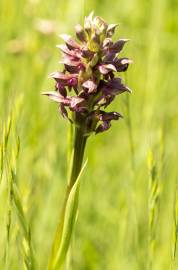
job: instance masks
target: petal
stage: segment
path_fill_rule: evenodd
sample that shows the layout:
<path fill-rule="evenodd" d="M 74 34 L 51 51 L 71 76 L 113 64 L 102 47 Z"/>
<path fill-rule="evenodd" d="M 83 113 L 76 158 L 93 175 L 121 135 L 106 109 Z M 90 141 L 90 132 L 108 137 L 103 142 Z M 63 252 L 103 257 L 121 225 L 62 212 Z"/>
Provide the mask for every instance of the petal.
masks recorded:
<path fill-rule="evenodd" d="M 109 73 L 111 71 L 117 71 L 114 65 L 110 64 L 104 64 L 99 66 L 98 67 L 99 71 L 103 74 L 104 74 L 104 75 Z"/>
<path fill-rule="evenodd" d="M 77 49 L 75 50 L 70 50 L 67 46 L 63 44 L 60 44 L 56 46 L 58 48 L 65 54 L 69 55 L 73 57 L 79 58 L 80 60 L 81 56 L 81 51 Z"/>
<path fill-rule="evenodd" d="M 73 40 L 71 36 L 66 34 L 61 34 L 60 36 L 66 43 L 69 49 L 80 49 L 80 45 L 74 40 Z"/>
<path fill-rule="evenodd" d="M 78 73 L 81 69 L 80 66 L 75 66 L 77 67 L 68 65 L 65 64 L 65 69 L 72 74 Z"/>
<path fill-rule="evenodd" d="M 78 74 L 67 74 L 60 72 L 54 72 L 49 75 L 50 77 L 55 79 L 56 80 L 67 81 L 73 78 L 78 78 Z"/>
<path fill-rule="evenodd" d="M 82 112 L 86 110 L 86 106 L 85 99 L 78 97 L 77 97 L 73 96 L 75 97 L 71 97 L 70 105 L 70 109 L 73 111 L 78 112 Z"/>
<path fill-rule="evenodd" d="M 107 130 L 111 127 L 111 125 L 109 121 L 105 121 L 99 125 L 98 126 L 95 131 L 96 135 L 97 134 L 101 132 L 103 132 Z"/>
<path fill-rule="evenodd" d="M 133 63 L 133 61 L 127 58 L 117 58 L 114 60 L 114 64 L 118 72 L 121 72 L 126 71 L 129 65 L 129 64 Z"/>
<path fill-rule="evenodd" d="M 99 117 L 100 120 L 102 121 L 106 121 L 117 120 L 122 117 L 123 117 L 120 113 L 116 112 L 110 112 L 100 111 L 101 113 Z"/>
<path fill-rule="evenodd" d="M 82 42 L 86 42 L 87 40 L 87 35 L 85 31 L 81 25 L 79 24 L 78 23 L 75 27 L 76 35 L 78 39 Z"/>
<path fill-rule="evenodd" d="M 92 93 L 93 92 L 97 89 L 97 85 L 94 81 L 90 80 L 85 81 L 82 85 L 83 87 L 88 89 L 88 93 Z"/>
<path fill-rule="evenodd" d="M 103 20 L 105 19 L 100 18 L 102 17 L 97 16 L 93 19 L 93 23 L 95 27 L 96 26 L 98 30 L 99 28 L 100 33 L 106 32 L 107 28 L 108 28 L 108 24 Z"/>
<path fill-rule="evenodd" d="M 60 104 L 59 109 L 61 114 L 64 118 L 68 118 L 68 113 L 64 105 L 62 104 Z"/>
<path fill-rule="evenodd" d="M 113 42 L 111 38 L 105 38 L 103 42 L 103 48 L 107 48 L 112 46 L 113 44 Z"/>
<path fill-rule="evenodd" d="M 43 92 L 42 95 L 46 95 L 47 96 L 52 100 L 58 103 L 62 103 L 67 106 L 70 104 L 70 100 L 67 96 L 66 98 L 61 96 L 59 93 L 55 92 Z"/>
<path fill-rule="evenodd" d="M 63 84 L 60 83 L 62 82 L 56 82 L 55 88 L 57 92 L 58 91 L 63 97 L 66 97 L 67 95 L 67 91 Z"/>
<path fill-rule="evenodd" d="M 69 57 L 67 57 L 63 58 L 60 62 L 59 60 L 59 63 L 64 64 L 71 66 L 75 66 L 74 67 L 78 66 L 82 64 L 80 60 L 79 62 L 77 59 L 77 61 Z"/>
<path fill-rule="evenodd" d="M 83 46 L 81 49 L 81 53 L 82 57 L 89 59 L 90 59 L 94 56 L 94 52 L 93 52 L 86 47 L 88 46 Z"/>
<path fill-rule="evenodd" d="M 116 27 L 120 24 L 109 24 L 108 28 L 107 29 L 107 36 L 110 37 L 114 34 Z"/>
<path fill-rule="evenodd" d="M 73 97 L 72 96 L 70 105 L 72 108 L 79 104 L 84 102 L 85 100 L 83 98 L 77 97 Z"/>
<path fill-rule="evenodd" d="M 118 90 L 118 93 L 121 93 L 126 91 L 131 92 L 131 90 L 126 86 L 122 83 L 122 79 L 120 78 L 116 78 L 112 79 L 109 83 L 109 87 L 113 89 L 114 91 L 115 89 L 117 93 Z"/>
<path fill-rule="evenodd" d="M 103 60 L 103 62 L 109 63 L 107 62 L 113 62 L 116 56 L 116 54 L 112 52 L 110 52 L 106 54 Z"/>
<path fill-rule="evenodd" d="M 107 82 L 103 81 L 101 81 L 100 86 L 101 91 L 102 91 L 104 96 L 114 96 L 122 93 L 126 91 L 131 92 L 131 91 L 128 87 L 123 84 L 121 78 L 115 78 Z"/>
<path fill-rule="evenodd" d="M 89 15 L 88 17 L 85 17 L 84 22 L 84 28 L 89 35 L 91 34 L 92 27 L 92 23 L 93 17 L 94 12 L 92 11 Z"/>
<path fill-rule="evenodd" d="M 128 39 L 119 39 L 117 42 L 112 45 L 109 49 L 111 52 L 118 53 L 122 50 L 125 44 L 126 43 L 130 40 Z"/>

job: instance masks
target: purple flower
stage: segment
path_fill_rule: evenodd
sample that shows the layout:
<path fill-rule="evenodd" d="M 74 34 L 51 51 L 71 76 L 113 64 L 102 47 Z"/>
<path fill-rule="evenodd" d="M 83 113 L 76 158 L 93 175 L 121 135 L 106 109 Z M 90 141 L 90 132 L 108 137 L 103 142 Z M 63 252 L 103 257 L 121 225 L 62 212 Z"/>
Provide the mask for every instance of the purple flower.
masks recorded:
<path fill-rule="evenodd" d="M 125 72 L 132 61 L 126 57 L 118 57 L 124 46 L 129 40 L 127 39 L 120 39 L 114 43 L 112 37 L 118 24 L 108 24 L 101 18 L 97 16 L 93 18 L 93 12 L 87 17 L 85 18 L 84 27 L 79 24 L 76 25 L 75 29 L 78 42 L 70 36 L 65 34 L 59 36 L 64 40 L 65 44 L 57 45 L 62 53 L 62 60 L 60 61 L 64 66 L 63 72 L 55 72 L 50 75 L 56 82 L 55 87 L 56 92 L 45 92 L 44 94 L 54 101 L 58 103 L 61 114 L 66 118 L 71 119 L 75 125 L 76 118 L 82 120 L 82 124 L 85 128 L 86 135 L 92 132 L 98 133 L 109 129 L 111 125 L 111 120 L 118 120 L 122 115 L 116 112 L 106 112 L 100 109 L 106 107 L 114 100 L 116 96 L 125 92 L 132 92 L 123 82 L 121 78 L 117 76 L 117 72 Z M 70 117 L 68 117 L 69 111 L 70 113 Z"/>
<path fill-rule="evenodd" d="M 111 126 L 111 120 L 117 120 L 123 116 L 119 113 L 115 112 L 110 112 L 100 111 L 100 114 L 98 115 L 99 119 L 101 122 L 97 127 L 95 131 L 97 133 L 95 134 L 108 130 Z"/>

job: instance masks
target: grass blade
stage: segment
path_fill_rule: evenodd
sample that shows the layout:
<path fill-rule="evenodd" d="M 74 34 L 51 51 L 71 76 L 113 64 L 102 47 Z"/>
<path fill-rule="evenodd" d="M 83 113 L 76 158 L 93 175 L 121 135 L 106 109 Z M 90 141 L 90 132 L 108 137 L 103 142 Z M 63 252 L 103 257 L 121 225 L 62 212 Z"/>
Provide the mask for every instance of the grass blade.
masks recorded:
<path fill-rule="evenodd" d="M 69 193 L 67 201 L 63 218 L 63 225 L 61 228 L 61 221 L 60 223 L 58 233 L 60 233 L 60 239 L 58 234 L 58 238 L 54 240 L 57 241 L 61 240 L 58 244 L 58 248 L 57 246 L 54 254 L 53 252 L 53 256 L 49 265 L 49 270 L 53 269 L 55 270 L 60 269 L 63 263 L 67 253 L 73 229 L 75 223 L 78 204 L 79 191 L 81 175 L 87 163 L 87 161 L 86 161 L 81 170 L 77 179 L 70 192 Z"/>

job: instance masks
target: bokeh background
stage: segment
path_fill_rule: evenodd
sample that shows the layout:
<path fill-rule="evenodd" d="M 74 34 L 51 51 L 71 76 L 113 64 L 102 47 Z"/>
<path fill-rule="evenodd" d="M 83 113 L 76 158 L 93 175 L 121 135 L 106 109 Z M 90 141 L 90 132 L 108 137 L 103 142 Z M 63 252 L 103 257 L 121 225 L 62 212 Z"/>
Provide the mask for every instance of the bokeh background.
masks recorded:
<path fill-rule="evenodd" d="M 48 78 L 48 74 L 61 68 L 59 63 L 60 55 L 55 45 L 62 42 L 57 34 L 64 33 L 74 34 L 74 25 L 83 22 L 84 16 L 94 9 L 96 15 L 102 16 L 107 22 L 120 24 L 114 38 L 131 38 L 130 42 L 125 46 L 124 55 L 134 60 L 124 79 L 133 91 L 131 95 L 124 94 L 115 101 L 112 107 L 124 115 L 124 119 L 113 123 L 112 128 L 106 133 L 89 138 L 86 154 L 88 164 L 82 179 L 78 219 L 72 246 L 72 259 L 68 269 L 77 270 L 138 270 L 152 269 L 159 270 L 177 269 L 175 252 L 176 234 L 175 214 L 178 158 L 178 94 L 178 4 L 177 0 L 151 0 L 147 1 L 137 0 L 86 0 L 47 1 L 33 0 L 0 0 L 0 87 L 1 143 L 3 139 L 3 127 L 7 125 L 9 115 L 14 113 L 13 126 L 6 157 L 6 163 L 10 163 L 15 146 L 13 137 L 20 136 L 20 152 L 17 164 L 17 182 L 24 211 L 32 232 L 32 240 L 39 269 L 46 269 L 49 254 L 65 191 L 67 171 L 67 122 L 58 115 L 57 106 L 39 93 L 53 89 L 53 81 Z M 23 237 L 13 205 L 9 204 L 7 181 L 7 169 L 5 165 L 0 185 L 0 269 L 19 270 L 24 268 L 21 250 L 23 245 Z M 11 227 L 8 239 L 7 232 L 8 213 L 11 213 Z"/>

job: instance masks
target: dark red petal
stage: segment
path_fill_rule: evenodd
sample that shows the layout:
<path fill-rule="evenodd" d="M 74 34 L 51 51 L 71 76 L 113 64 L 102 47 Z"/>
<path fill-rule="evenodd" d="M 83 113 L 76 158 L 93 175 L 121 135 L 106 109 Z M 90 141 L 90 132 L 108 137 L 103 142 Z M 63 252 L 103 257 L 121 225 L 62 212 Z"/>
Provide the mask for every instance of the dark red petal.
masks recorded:
<path fill-rule="evenodd" d="M 90 50 L 85 46 L 83 46 L 81 50 L 81 54 L 83 58 L 91 59 L 94 55 L 94 54 L 95 53 Z"/>
<path fill-rule="evenodd" d="M 130 39 L 121 39 L 119 40 L 110 47 L 109 51 L 111 52 L 118 53 L 122 50 L 124 46 L 129 40 Z"/>
<path fill-rule="evenodd" d="M 66 71 L 70 72 L 72 74 L 78 73 L 80 70 L 80 66 L 76 66 L 76 67 L 68 65 L 65 64 L 65 67 Z"/>
<path fill-rule="evenodd" d="M 95 131 L 96 135 L 97 134 L 101 132 L 103 132 L 107 130 L 111 127 L 111 125 L 109 121 L 105 121 L 97 127 Z"/>
<path fill-rule="evenodd" d="M 118 72 L 121 72 L 126 71 L 129 65 L 129 64 L 133 63 L 131 62 L 133 61 L 127 58 L 117 58 L 114 60 L 114 64 Z"/>
<path fill-rule="evenodd" d="M 99 111 L 102 113 L 99 115 L 99 119 L 102 121 L 106 121 L 117 120 L 121 117 L 123 116 L 119 113 L 117 112 L 111 112 Z"/>
<path fill-rule="evenodd" d="M 115 78 L 107 82 L 104 82 L 106 81 L 100 83 L 101 90 L 103 93 L 103 94 L 107 96 L 108 95 L 114 95 L 114 96 L 122 93 L 126 91 L 131 92 L 131 91 L 128 87 L 123 84 L 121 78 Z"/>
<path fill-rule="evenodd" d="M 66 97 L 67 95 L 67 91 L 63 84 L 60 83 L 62 82 L 56 82 L 55 88 L 57 92 L 58 91 L 63 97 Z"/>
<path fill-rule="evenodd" d="M 61 114 L 64 118 L 68 118 L 68 113 L 64 105 L 64 104 L 61 103 L 59 107 L 60 112 Z"/>

